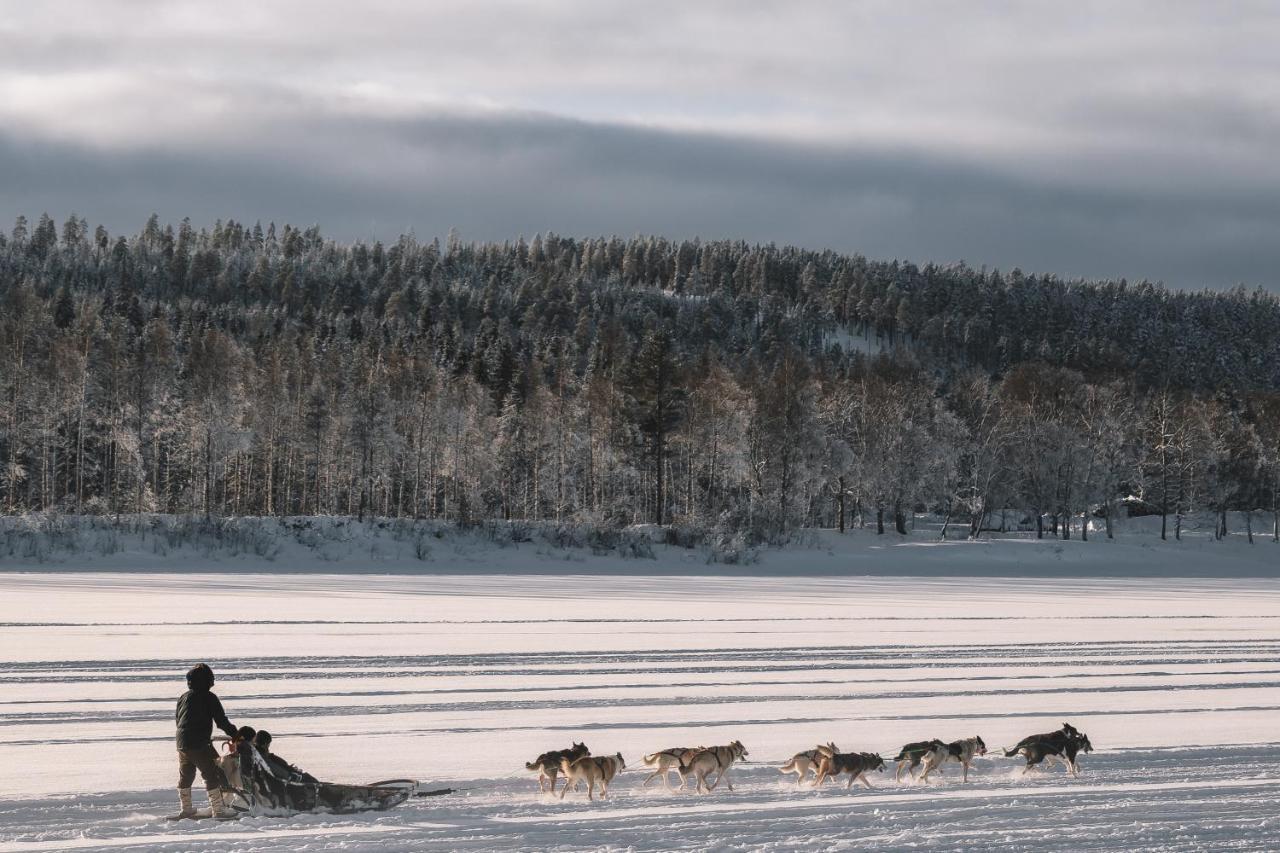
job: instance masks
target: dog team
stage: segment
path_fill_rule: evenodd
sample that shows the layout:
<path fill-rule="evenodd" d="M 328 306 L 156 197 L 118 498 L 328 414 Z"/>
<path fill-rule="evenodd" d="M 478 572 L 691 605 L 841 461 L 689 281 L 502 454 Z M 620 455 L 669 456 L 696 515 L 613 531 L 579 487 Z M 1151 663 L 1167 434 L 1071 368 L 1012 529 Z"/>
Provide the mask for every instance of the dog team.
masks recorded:
<path fill-rule="evenodd" d="M 743 744 L 736 740 L 724 746 L 679 747 L 662 750 L 642 757 L 645 766 L 653 769 L 642 785 L 646 786 L 659 776 L 670 790 L 672 772 L 679 774 L 681 790 L 692 776 L 698 792 L 709 793 L 723 781 L 731 792 L 733 788 L 728 774 L 735 763 L 740 763 L 749 755 Z M 610 782 L 627 766 L 620 752 L 610 756 L 593 756 L 585 743 L 574 743 L 570 748 L 543 753 L 524 767 L 538 773 L 539 792 L 555 793 L 558 777 L 565 778 L 558 797 L 586 782 L 588 798 L 593 800 L 598 785 L 601 797 L 606 798 Z M 827 781 L 847 774 L 846 790 L 857 780 L 871 789 L 866 773 L 885 770 L 885 761 L 879 754 L 867 752 L 843 752 L 832 742 L 798 753 L 778 769 L 785 774 L 795 773 L 797 787 L 812 773 L 815 788 Z M 988 753 L 983 738 L 976 736 L 952 742 L 935 739 L 905 744 L 896 757 L 896 780 L 900 781 L 905 769 L 913 781 L 926 782 L 947 763 L 959 763 L 965 783 L 974 758 Z M 1079 776 L 1078 754 L 1094 751 L 1089 738 L 1067 722 L 1057 731 L 1031 735 L 1003 753 L 1005 757 L 1023 756 L 1026 763 L 1023 774 L 1046 761 L 1063 763 L 1072 776 Z"/>

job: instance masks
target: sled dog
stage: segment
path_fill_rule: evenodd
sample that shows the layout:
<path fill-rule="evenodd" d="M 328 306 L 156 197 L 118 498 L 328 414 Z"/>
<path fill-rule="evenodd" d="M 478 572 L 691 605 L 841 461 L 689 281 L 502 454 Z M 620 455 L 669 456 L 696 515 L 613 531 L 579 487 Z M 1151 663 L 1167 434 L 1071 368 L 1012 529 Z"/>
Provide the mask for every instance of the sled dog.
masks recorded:
<path fill-rule="evenodd" d="M 784 774 L 793 773 L 797 775 L 796 783 L 798 787 L 803 781 L 807 773 L 812 772 L 816 775 L 819 756 L 819 750 L 816 748 L 811 750 L 798 753 L 791 758 L 788 762 L 779 768 L 780 772 Z M 833 742 L 825 745 L 832 753 L 838 753 L 839 749 Z"/>
<path fill-rule="evenodd" d="M 818 747 L 819 759 L 814 787 L 818 787 L 828 778 L 833 778 L 845 773 L 851 776 L 845 788 L 850 788 L 855 780 L 860 781 L 869 789 L 873 787 L 864 774 L 874 769 L 883 772 L 885 765 L 880 755 L 872 753 L 839 753 L 827 747 Z"/>
<path fill-rule="evenodd" d="M 586 781 L 588 785 L 588 796 L 592 801 L 596 783 L 600 785 L 602 799 L 606 798 L 610 781 L 626 767 L 620 752 L 612 756 L 592 756 L 588 755 L 575 759 L 566 757 L 561 760 L 561 772 L 565 777 L 565 782 L 561 789 L 560 800 L 571 787 L 576 789 L 580 781 Z"/>
<path fill-rule="evenodd" d="M 963 781 L 967 783 L 967 774 L 973 758 L 986 754 L 986 745 L 980 736 L 976 736 L 949 743 L 940 743 L 928 752 L 923 759 L 924 768 L 919 779 L 927 784 L 929 775 L 951 760 L 960 763 L 963 769 Z"/>
<path fill-rule="evenodd" d="M 682 780 L 681 787 L 685 787 L 688 778 L 691 774 L 697 780 L 696 791 L 708 793 L 719 785 L 721 781 L 725 781 L 729 790 L 733 790 L 728 774 L 731 767 L 735 762 L 740 761 L 748 755 L 746 748 L 738 739 L 729 744 L 703 749 L 696 753 L 679 772 Z M 714 783 L 707 785 L 707 776 L 713 772 L 717 774 Z"/>
<path fill-rule="evenodd" d="M 591 754 L 585 743 L 575 743 L 568 749 L 549 751 L 540 755 L 533 761 L 525 764 L 526 769 L 539 771 L 538 781 L 540 793 L 547 791 L 548 781 L 550 792 L 554 794 L 557 776 L 561 769 L 561 763 L 563 759 L 575 760 Z"/>
<path fill-rule="evenodd" d="M 217 763 L 220 769 L 221 769 L 229 787 L 232 791 L 237 791 L 243 788 L 242 784 L 239 763 L 239 759 L 236 753 L 230 753 L 219 756 Z"/>
<path fill-rule="evenodd" d="M 938 739 L 933 739 L 928 741 L 916 742 L 904 745 L 894 760 L 897 762 L 895 781 L 900 781 L 903 770 L 907 769 L 912 779 L 916 778 L 916 769 L 931 751 L 943 745 L 942 741 Z"/>
<path fill-rule="evenodd" d="M 644 756 L 642 761 L 646 766 L 657 768 L 644 781 L 642 787 L 647 785 L 655 778 L 661 776 L 667 789 L 672 788 L 668 774 L 672 771 L 677 771 L 686 766 L 691 758 L 706 747 L 701 746 L 696 748 L 670 748 Z M 684 780 L 681 776 L 681 785 L 683 788 Z"/>
<path fill-rule="evenodd" d="M 1080 769 L 1076 759 L 1080 752 L 1091 753 L 1093 748 L 1088 736 L 1076 729 L 1068 723 L 1064 723 L 1062 729 L 1054 732 L 1032 735 L 1025 738 L 1013 748 L 1004 750 L 1005 757 L 1013 757 L 1020 754 L 1025 757 L 1027 763 L 1023 771 L 1023 776 L 1033 767 L 1038 765 L 1047 758 L 1063 762 L 1073 777 L 1078 777 Z"/>

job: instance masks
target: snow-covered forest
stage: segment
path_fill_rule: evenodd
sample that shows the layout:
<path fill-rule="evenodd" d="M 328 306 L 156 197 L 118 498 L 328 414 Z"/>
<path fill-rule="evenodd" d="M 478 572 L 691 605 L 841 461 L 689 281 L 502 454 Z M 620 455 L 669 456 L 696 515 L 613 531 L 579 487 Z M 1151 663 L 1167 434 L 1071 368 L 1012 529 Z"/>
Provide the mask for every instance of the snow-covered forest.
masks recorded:
<path fill-rule="evenodd" d="M 466 526 L 490 519 L 622 525 L 648 521 L 773 543 L 804 527 L 903 529 L 912 511 L 929 511 L 948 519 L 943 535 L 978 536 L 996 512 L 1015 508 L 1042 535 L 1081 536 L 1085 516 L 1110 519 L 1121 507 L 1165 515 L 1170 539 L 1187 513 L 1276 512 L 1280 486 L 1280 301 L 1263 291 L 1179 292 L 1146 282 L 1067 281 L 1051 276 L 910 263 L 747 243 L 541 236 L 500 244 L 447 241 L 339 244 L 310 229 L 221 222 L 209 231 L 150 220 L 137 236 L 114 235 L 73 215 L 61 225 L 44 215 L 0 237 L 0 509 L 9 514 L 44 511 L 84 514 L 333 515 L 436 518 Z"/>

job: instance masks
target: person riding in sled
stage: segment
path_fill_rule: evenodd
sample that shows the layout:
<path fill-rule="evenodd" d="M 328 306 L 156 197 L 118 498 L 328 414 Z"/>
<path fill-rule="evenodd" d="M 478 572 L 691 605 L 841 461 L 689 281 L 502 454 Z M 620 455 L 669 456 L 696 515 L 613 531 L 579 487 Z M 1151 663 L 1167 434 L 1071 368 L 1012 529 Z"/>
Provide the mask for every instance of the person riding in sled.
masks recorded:
<path fill-rule="evenodd" d="M 178 818 L 193 817 L 197 814 L 192 803 L 191 787 L 198 769 L 205 784 L 212 814 L 215 818 L 224 819 L 235 817 L 235 813 L 226 805 L 222 789 L 227 786 L 227 781 L 218 764 L 218 754 L 212 743 L 212 730 L 214 723 L 233 740 L 237 735 L 237 730 L 228 719 L 219 698 L 211 691 L 215 681 L 214 674 L 208 664 L 200 663 L 186 673 L 188 689 L 178 700 L 176 710 L 176 741 L 179 769 L 178 788 L 181 806 Z"/>
<path fill-rule="evenodd" d="M 264 729 L 257 732 L 253 742 L 259 753 L 278 777 L 291 781 L 316 784 L 318 780 L 312 775 L 301 770 L 270 750 L 272 735 Z"/>

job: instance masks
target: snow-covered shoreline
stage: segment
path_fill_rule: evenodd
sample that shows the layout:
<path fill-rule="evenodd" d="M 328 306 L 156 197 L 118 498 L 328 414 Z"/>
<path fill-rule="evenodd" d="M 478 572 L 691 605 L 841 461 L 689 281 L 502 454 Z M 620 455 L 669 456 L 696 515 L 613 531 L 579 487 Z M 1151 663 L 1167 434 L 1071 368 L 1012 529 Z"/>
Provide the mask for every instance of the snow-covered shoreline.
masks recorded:
<path fill-rule="evenodd" d="M 1160 540 L 1158 517 L 1125 519 L 1113 540 L 1097 529 L 1088 541 L 1042 538 L 1025 531 L 992 532 L 968 541 L 954 528 L 950 539 L 942 539 L 940 519 L 918 516 L 909 535 L 878 534 L 871 528 L 799 531 L 786 546 L 754 547 L 686 536 L 682 530 L 643 526 L 607 531 L 584 525 L 493 523 L 462 531 L 442 522 L 334 517 L 204 519 L 158 515 L 113 517 L 31 515 L 0 517 L 0 571 L 85 571 L 352 574 L 447 574 L 462 573 L 763 576 L 1180 577 L 1280 577 L 1280 549 L 1255 515 L 1254 543 L 1247 542 L 1242 516 L 1232 517 L 1232 534 L 1220 541 L 1213 538 L 1213 518 L 1185 518 L 1181 540 Z"/>

